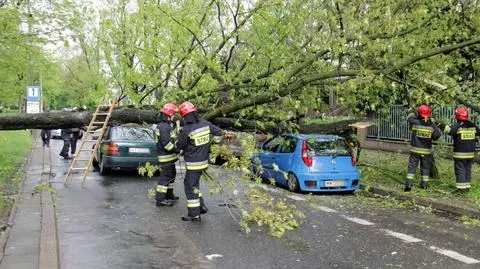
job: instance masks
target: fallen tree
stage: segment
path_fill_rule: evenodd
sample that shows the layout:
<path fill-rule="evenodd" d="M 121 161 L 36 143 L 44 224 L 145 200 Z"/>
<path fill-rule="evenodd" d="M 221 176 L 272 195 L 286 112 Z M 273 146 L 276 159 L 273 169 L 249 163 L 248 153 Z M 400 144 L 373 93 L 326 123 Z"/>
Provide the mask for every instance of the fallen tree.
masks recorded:
<path fill-rule="evenodd" d="M 90 112 L 46 112 L 48 113 L 24 114 L 0 114 L 0 130 L 44 129 L 56 129 L 88 126 L 94 114 Z M 230 118 L 219 117 L 210 120 L 215 124 L 225 129 L 244 130 L 252 131 L 257 130 L 266 133 L 279 133 L 288 131 L 288 125 L 284 124 L 272 122 L 263 122 Z M 153 124 L 158 122 L 158 110 L 147 110 L 131 108 L 124 108 L 114 110 L 108 125 L 114 125 L 126 123 Z M 351 129 L 350 125 L 358 120 L 354 119 L 325 124 L 300 124 L 300 133 L 323 133 L 340 134 Z M 296 126 L 290 126 L 295 128 Z"/>

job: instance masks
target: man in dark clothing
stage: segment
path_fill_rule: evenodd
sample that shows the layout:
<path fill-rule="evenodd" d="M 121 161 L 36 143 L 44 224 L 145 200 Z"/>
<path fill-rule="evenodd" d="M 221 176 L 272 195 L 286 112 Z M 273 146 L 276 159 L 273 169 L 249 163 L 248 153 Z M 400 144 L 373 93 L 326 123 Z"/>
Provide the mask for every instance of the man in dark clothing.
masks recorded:
<path fill-rule="evenodd" d="M 76 151 L 77 141 L 83 137 L 83 133 L 81 129 L 76 127 L 77 128 L 71 128 L 70 145 L 70 151 L 72 155 L 74 155 Z"/>
<path fill-rule="evenodd" d="M 69 152 L 71 141 L 72 133 L 72 129 L 70 128 L 64 128 L 66 129 L 61 129 L 61 136 L 64 143 L 64 144 L 61 151 L 59 155 L 67 159 L 69 158 Z"/>
<path fill-rule="evenodd" d="M 189 102 L 183 102 L 178 109 L 183 119 L 184 124 L 179 134 L 177 144 L 177 148 L 183 151 L 186 168 L 185 181 L 184 179 L 185 192 L 187 199 L 187 204 L 188 214 L 181 218 L 185 221 L 201 221 L 200 214 L 207 213 L 208 210 L 205 205 L 199 187 L 199 181 L 203 172 L 207 170 L 210 150 L 210 145 L 212 141 L 217 143 L 220 142 L 222 135 L 222 130 L 208 121 L 201 119 L 195 106 Z"/>
<path fill-rule="evenodd" d="M 457 120 L 457 123 L 451 126 L 445 125 L 440 126 L 447 134 L 452 136 L 453 140 L 453 156 L 455 165 L 456 185 L 456 193 L 465 193 L 469 191 L 471 186 L 471 172 L 472 162 L 475 156 L 475 149 L 478 135 L 480 137 L 480 129 L 473 123 L 469 119 L 469 112 L 467 108 L 463 107 L 458 107 L 455 112 L 455 116 Z"/>
<path fill-rule="evenodd" d="M 43 146 L 45 146 L 49 147 L 49 144 L 51 136 L 51 130 L 49 129 L 42 129 L 41 132 L 41 137 L 43 142 Z"/>
<path fill-rule="evenodd" d="M 441 135 L 440 129 L 430 121 L 431 111 L 430 106 L 422 105 L 417 110 L 418 114 L 418 118 L 409 118 L 408 121 L 412 132 L 411 137 L 411 144 L 408 168 L 404 191 L 410 191 L 413 184 L 412 182 L 414 178 L 418 164 L 420 161 L 421 173 L 421 180 L 420 187 L 425 189 L 428 188 L 430 172 L 431 167 L 433 162 L 432 141 L 437 140 Z"/>
<path fill-rule="evenodd" d="M 173 205 L 172 201 L 179 199 L 173 193 L 174 183 L 176 176 L 176 170 L 175 163 L 178 159 L 177 152 L 174 141 L 175 127 L 173 123 L 173 116 L 177 111 L 177 107 L 171 103 L 166 103 L 161 110 L 159 122 L 156 127 L 157 141 L 157 148 L 160 172 L 157 182 L 156 193 L 155 197 L 157 206 L 171 206 Z"/>

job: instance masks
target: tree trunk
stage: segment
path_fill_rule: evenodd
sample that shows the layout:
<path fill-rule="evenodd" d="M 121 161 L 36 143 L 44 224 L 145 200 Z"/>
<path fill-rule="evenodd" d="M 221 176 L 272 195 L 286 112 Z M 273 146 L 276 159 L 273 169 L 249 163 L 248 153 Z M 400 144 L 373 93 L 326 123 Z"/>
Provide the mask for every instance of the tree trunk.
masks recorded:
<path fill-rule="evenodd" d="M 48 113 L 25 114 L 0 114 L 0 130 L 42 129 L 55 129 L 88 126 L 91 120 L 93 113 L 85 112 L 46 112 Z M 126 108 L 128 109 L 115 109 L 108 125 L 127 123 L 153 124 L 158 122 L 159 114 L 159 110 Z M 265 123 L 246 120 L 240 120 L 229 118 L 223 118 L 219 117 L 211 120 L 214 124 L 226 129 L 243 130 L 252 131 L 257 130 L 266 133 L 281 133 L 286 131 L 286 127 L 273 123 Z M 336 123 L 307 125 L 300 125 L 300 133 L 317 133 L 342 134 L 349 131 L 352 127 L 348 126 L 357 120 L 346 120 Z"/>

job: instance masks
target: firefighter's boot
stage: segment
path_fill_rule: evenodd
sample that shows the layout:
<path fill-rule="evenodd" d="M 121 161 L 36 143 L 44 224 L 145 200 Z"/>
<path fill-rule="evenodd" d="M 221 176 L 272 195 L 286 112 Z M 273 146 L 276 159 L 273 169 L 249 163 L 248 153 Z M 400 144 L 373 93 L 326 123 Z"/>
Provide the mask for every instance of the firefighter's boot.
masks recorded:
<path fill-rule="evenodd" d="M 181 220 L 184 221 L 189 221 L 196 222 L 196 221 L 200 222 L 201 220 L 201 216 L 199 215 L 195 216 L 191 216 L 187 214 L 187 215 L 181 217 Z"/>
<path fill-rule="evenodd" d="M 158 200 L 156 201 L 156 205 L 157 207 L 168 206 L 173 206 L 173 203 L 171 201 L 167 200 Z"/>
<path fill-rule="evenodd" d="M 420 184 L 420 188 L 427 189 L 428 189 L 429 185 L 429 182 L 427 181 L 421 181 Z"/>
<path fill-rule="evenodd" d="M 411 190 L 413 185 L 412 181 L 411 180 L 407 180 L 405 183 L 404 191 L 407 192 Z"/>
<path fill-rule="evenodd" d="M 200 214 L 205 214 L 209 212 L 207 211 L 209 211 L 204 202 L 203 197 L 201 197 L 199 198 L 200 202 Z"/>
<path fill-rule="evenodd" d="M 175 201 L 179 200 L 179 197 L 174 195 L 173 191 L 174 185 L 173 183 L 169 183 L 166 194 L 166 199 L 170 201 Z"/>

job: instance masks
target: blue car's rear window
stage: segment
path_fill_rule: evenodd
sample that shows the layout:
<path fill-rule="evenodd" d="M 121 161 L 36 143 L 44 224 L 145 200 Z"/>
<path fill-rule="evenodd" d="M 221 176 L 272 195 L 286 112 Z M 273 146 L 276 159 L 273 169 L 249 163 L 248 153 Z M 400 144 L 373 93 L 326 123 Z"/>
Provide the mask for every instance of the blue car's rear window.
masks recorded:
<path fill-rule="evenodd" d="M 123 140 L 144 141 L 155 141 L 155 135 L 153 131 L 153 130 L 147 128 L 139 127 L 115 127 L 112 131 L 111 135 L 111 139 L 118 140 Z"/>
<path fill-rule="evenodd" d="M 310 154 L 314 156 L 325 155 L 350 155 L 348 146 L 346 144 L 344 138 L 337 138 L 327 139 L 318 137 L 315 137 L 307 139 L 307 148 Z"/>

